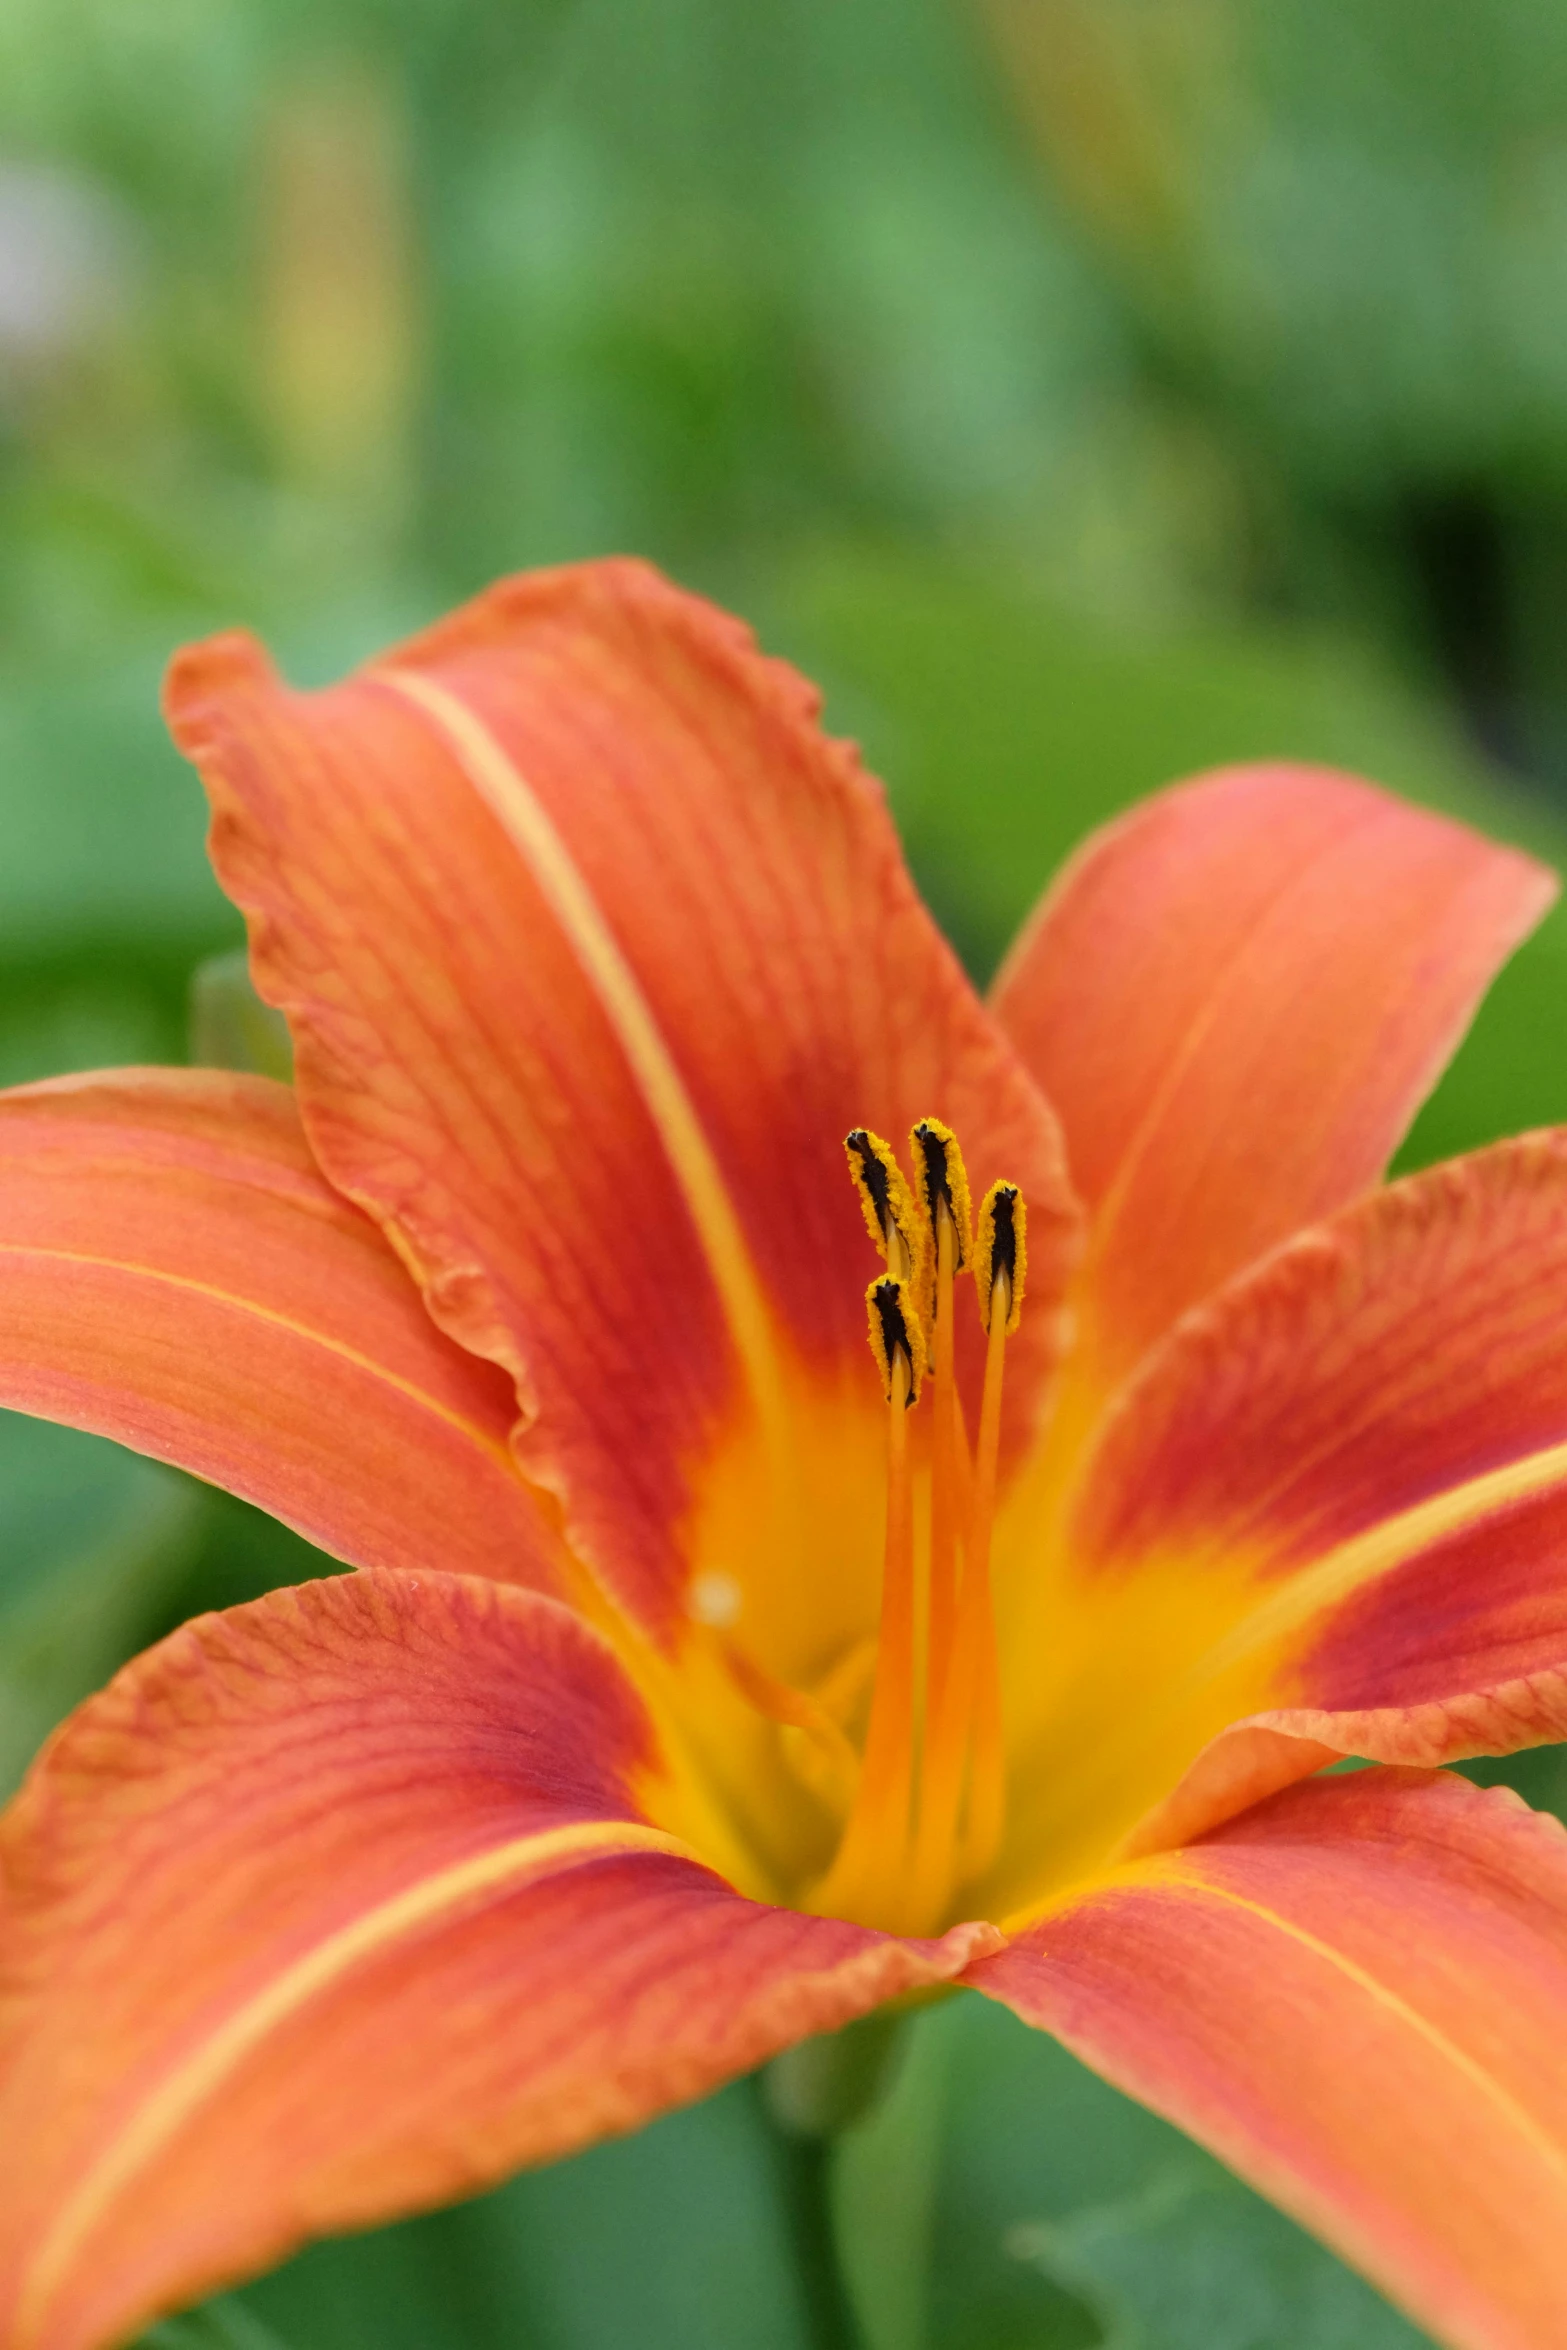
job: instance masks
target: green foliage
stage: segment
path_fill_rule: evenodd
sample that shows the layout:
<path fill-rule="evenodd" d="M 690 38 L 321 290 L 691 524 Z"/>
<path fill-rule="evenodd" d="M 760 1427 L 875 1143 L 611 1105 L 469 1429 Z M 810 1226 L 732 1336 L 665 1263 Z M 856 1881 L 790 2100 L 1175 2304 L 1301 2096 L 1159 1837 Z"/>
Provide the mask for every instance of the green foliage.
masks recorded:
<path fill-rule="evenodd" d="M 886 778 L 915 869 L 934 908 L 978 976 L 987 976 L 1049 876 L 1086 832 L 1160 784 L 1224 762 L 1288 758 L 1346 767 L 1517 842 L 1567 872 L 1567 821 L 1545 797 L 1502 785 L 1444 716 L 1390 666 L 1345 641 L 1260 627 L 1131 629 L 1073 612 L 1025 581 L 916 553 L 834 545 L 802 558 L 776 578 L 766 605 L 771 633 L 829 687 L 828 721 L 862 739 L 871 766 Z M 1423 1163 L 1567 1114 L 1567 1077 L 1560 1008 L 1567 999 L 1567 909 L 1559 905 L 1503 976 L 1411 1137 L 1405 1163 Z"/>
<path fill-rule="evenodd" d="M 261 1514 L 103 1440 L 7 1412 L 0 1412 L 0 1799 L 10 1793 L 48 1730 L 135 1653 L 204 1607 L 239 1604 L 273 1587 L 335 1570 L 334 1563 Z"/>
<path fill-rule="evenodd" d="M 285 1018 L 261 1000 L 251 979 L 247 951 L 240 948 L 202 962 L 192 975 L 190 998 L 190 1045 L 192 1061 L 199 1066 L 246 1071 L 289 1083 L 293 1073 L 292 1043 Z"/>
<path fill-rule="evenodd" d="M 244 2325 L 260 2327 L 254 2350 L 275 2342 L 285 2350 L 620 2350 L 631 2341 L 646 2350 L 813 2350 L 808 2304 L 795 2250 L 782 2158 L 753 2086 L 742 2083 L 627 2140 L 609 2143 L 461 2207 L 368 2236 L 313 2246 L 271 2277 L 183 2322 L 233 2327 L 187 2338 L 169 2325 L 152 2330 L 140 2350 L 253 2350 Z"/>
<path fill-rule="evenodd" d="M 156 2325 L 143 2338 L 142 2350 L 293 2350 L 238 2302 L 226 2298 Z"/>
<path fill-rule="evenodd" d="M 967 1994 L 920 2019 L 915 2049 L 887 2104 L 839 2147 L 838 2208 L 867 2350 L 1281 2350 L 1418 2350 L 1424 2338 L 1308 2236 L 1175 2131 L 1102 2083 L 1054 2043 L 978 1997 Z"/>
<path fill-rule="evenodd" d="M 0 1413 L 0 1794 L 9 1792 L 54 1721 L 93 1689 L 145 1635 L 156 1610 L 189 1569 L 201 1504 L 188 1482 L 92 1437 Z"/>

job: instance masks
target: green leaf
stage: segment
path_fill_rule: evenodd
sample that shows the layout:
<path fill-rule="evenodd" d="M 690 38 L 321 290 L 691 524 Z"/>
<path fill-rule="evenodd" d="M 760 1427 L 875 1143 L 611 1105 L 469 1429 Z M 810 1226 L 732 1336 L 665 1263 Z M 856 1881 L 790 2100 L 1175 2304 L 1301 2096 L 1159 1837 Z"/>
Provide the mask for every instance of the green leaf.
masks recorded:
<path fill-rule="evenodd" d="M 835 544 L 779 575 L 766 601 L 768 637 L 829 686 L 828 723 L 862 738 L 872 768 L 885 777 L 916 873 L 938 916 L 976 974 L 988 974 L 1048 879 L 1088 831 L 1165 782 L 1224 762 L 1289 758 L 1343 766 L 1527 848 L 1567 871 L 1567 824 L 1544 803 L 1501 783 L 1434 707 L 1362 650 L 1320 635 L 1242 625 L 1160 632 L 1099 625 L 1005 572 L 976 573 L 922 554 Z M 1504 973 L 1407 1143 L 1400 1165 L 1428 1163 L 1513 1131 L 1567 1117 L 1567 1059 L 1560 1046 L 1567 995 L 1567 906 L 1558 906 Z"/>
<path fill-rule="evenodd" d="M 142 2337 L 135 2350 L 294 2350 L 283 2339 L 233 2298 L 224 2298 L 201 2309 L 157 2324 Z"/>
<path fill-rule="evenodd" d="M 550 2168 L 525 2175 L 471 2204 L 353 2239 L 316 2244 L 242 2294 L 243 2303 L 298 2350 L 585 2350 L 737 2350 L 810 2350 L 811 2334 L 791 2236 L 778 2148 L 753 2085 L 741 2082 L 704 2103 Z"/>
<path fill-rule="evenodd" d="M 38 1745 L 64 1715 L 101 1685 L 133 1655 L 196 1612 L 245 1602 L 270 1588 L 340 1571 L 338 1564 L 256 1509 L 99 1438 L 11 1412 L 0 1412 L 0 1798 L 18 1782 Z"/>
<path fill-rule="evenodd" d="M 0 1413 L 0 1789 L 9 1790 L 54 1722 L 109 1675 L 140 1640 L 193 1561 L 202 1521 L 201 1490 L 175 1475 L 97 1438 L 11 1413 Z"/>
<path fill-rule="evenodd" d="M 253 1072 L 291 1083 L 293 1072 L 292 1042 L 285 1017 L 262 1001 L 252 982 L 247 952 L 241 948 L 203 961 L 192 974 L 190 994 L 190 1040 L 192 1061 L 199 1066 Z"/>
<path fill-rule="evenodd" d="M 1334 2256 L 1167 2124 L 1104 2084 L 1054 2042 L 978 1996 L 964 1995 L 921 2018 L 909 2064 L 883 2109 L 839 2147 L 838 2217 L 869 2350 L 1231 2350 L 1418 2350 L 1425 2338 Z"/>
<path fill-rule="evenodd" d="M 205 810 L 198 783 L 169 741 L 158 712 L 159 673 L 166 646 L 129 653 L 122 642 L 90 664 L 42 661 L 26 674 L 0 673 L 0 836 L 7 852 L 0 864 L 0 930 L 7 954 L 57 952 L 66 944 L 134 939 L 188 942 L 188 952 L 219 941 L 235 927 L 204 857 Z"/>

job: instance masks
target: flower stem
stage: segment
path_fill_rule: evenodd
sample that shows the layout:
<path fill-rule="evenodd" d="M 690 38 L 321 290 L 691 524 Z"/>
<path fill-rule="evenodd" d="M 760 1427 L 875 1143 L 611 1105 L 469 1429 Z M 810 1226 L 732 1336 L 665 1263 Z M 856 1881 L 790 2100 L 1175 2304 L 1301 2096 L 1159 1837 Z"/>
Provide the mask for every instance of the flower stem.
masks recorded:
<path fill-rule="evenodd" d="M 799 2135 L 774 2123 L 773 2130 L 779 2173 L 795 2249 L 797 2270 L 814 2350 L 863 2350 L 862 2337 L 839 2257 L 831 2194 L 832 2137 Z"/>
<path fill-rule="evenodd" d="M 797 2265 L 816 2350 L 863 2350 L 863 2337 L 840 2254 L 832 2189 L 834 2148 L 839 2133 L 869 2115 L 892 2084 L 903 2052 L 908 2018 L 884 2007 L 833 2033 L 811 2038 L 781 2053 L 756 2079 L 777 2152 L 778 2171 L 794 2237 Z"/>
<path fill-rule="evenodd" d="M 868 2116 L 892 2087 L 904 2053 L 908 2018 L 897 2010 L 883 2007 L 834 2032 L 803 2040 L 774 2058 L 761 2075 L 765 2102 L 772 2120 L 790 2134 L 826 2140 Z"/>

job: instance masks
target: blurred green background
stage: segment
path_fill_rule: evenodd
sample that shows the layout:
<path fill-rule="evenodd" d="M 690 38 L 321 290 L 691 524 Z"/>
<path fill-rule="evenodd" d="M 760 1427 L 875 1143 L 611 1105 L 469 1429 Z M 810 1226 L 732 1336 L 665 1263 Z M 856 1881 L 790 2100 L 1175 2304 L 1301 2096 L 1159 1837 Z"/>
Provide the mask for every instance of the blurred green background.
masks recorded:
<path fill-rule="evenodd" d="M 0 1081 L 186 1051 L 189 972 L 238 935 L 203 866 L 199 793 L 161 737 L 156 681 L 178 638 L 239 620 L 263 629 L 301 680 L 322 677 L 509 568 L 632 548 L 734 605 L 827 685 L 830 715 L 887 778 L 924 888 L 981 977 L 1053 864 L 1083 829 L 1163 779 L 1260 753 L 1336 760 L 1567 860 L 1567 44 L 1553 0 L 788 0 L 4 0 L 0 8 Z M 973 1999 L 926 2018 L 893 2103 L 836 2156 L 836 2216 L 869 2350 L 1387 2350 L 1418 2338 L 1330 2259 L 1176 2137 Z M 451 2214 L 308 2254 L 265 2283 L 155 2332 L 165 2350 L 583 2350 L 632 2337 L 652 2350 L 789 2350 L 830 2339 L 797 2250 L 793 2161 L 745 2083 L 702 2108 Z M 13 1781 L 51 1721 L 133 1650 L 185 1614 L 316 1570 L 316 1555 L 251 1512 L 86 1438 L 0 1419 L 0 1774 Z M 1407 1148 L 1412 1163 L 1566 1112 L 1567 916 L 1555 916 L 1509 972 Z M 1567 1788 L 1554 1750 L 1511 1770 L 1537 1802 Z"/>

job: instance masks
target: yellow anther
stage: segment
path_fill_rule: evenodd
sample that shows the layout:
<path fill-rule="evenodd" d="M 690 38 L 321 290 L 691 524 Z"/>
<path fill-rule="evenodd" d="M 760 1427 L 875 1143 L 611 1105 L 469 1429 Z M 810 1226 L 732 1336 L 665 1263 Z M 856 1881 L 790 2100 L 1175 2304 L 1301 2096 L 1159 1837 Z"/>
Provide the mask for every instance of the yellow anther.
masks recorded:
<path fill-rule="evenodd" d="M 974 1257 L 974 1269 L 982 1324 L 987 1332 L 991 1329 L 993 1299 L 1000 1294 L 1005 1312 L 1004 1330 L 1010 1335 L 1018 1328 L 1026 1278 L 1026 1204 L 1016 1185 L 999 1181 L 991 1186 L 981 1207 Z"/>
<path fill-rule="evenodd" d="M 933 1234 L 938 1228 L 939 1210 L 944 1203 L 952 1219 L 956 1238 L 955 1269 L 961 1271 L 968 1265 L 972 1246 L 972 1212 L 969 1182 L 958 1141 L 950 1128 L 935 1118 L 924 1118 L 912 1129 L 911 1140 L 917 1171 L 917 1183 Z"/>
<path fill-rule="evenodd" d="M 866 1129 L 854 1129 L 845 1139 L 845 1151 L 871 1239 L 886 1259 L 890 1274 L 896 1279 L 915 1282 L 917 1296 L 922 1293 L 929 1242 L 927 1229 L 913 1194 L 888 1142 Z"/>
<path fill-rule="evenodd" d="M 891 1403 L 895 1387 L 900 1386 L 905 1405 L 912 1405 L 917 1398 L 928 1366 L 927 1346 L 920 1318 L 914 1308 L 907 1282 L 884 1276 L 873 1280 L 866 1291 L 869 1342 L 881 1373 L 884 1392 Z"/>

